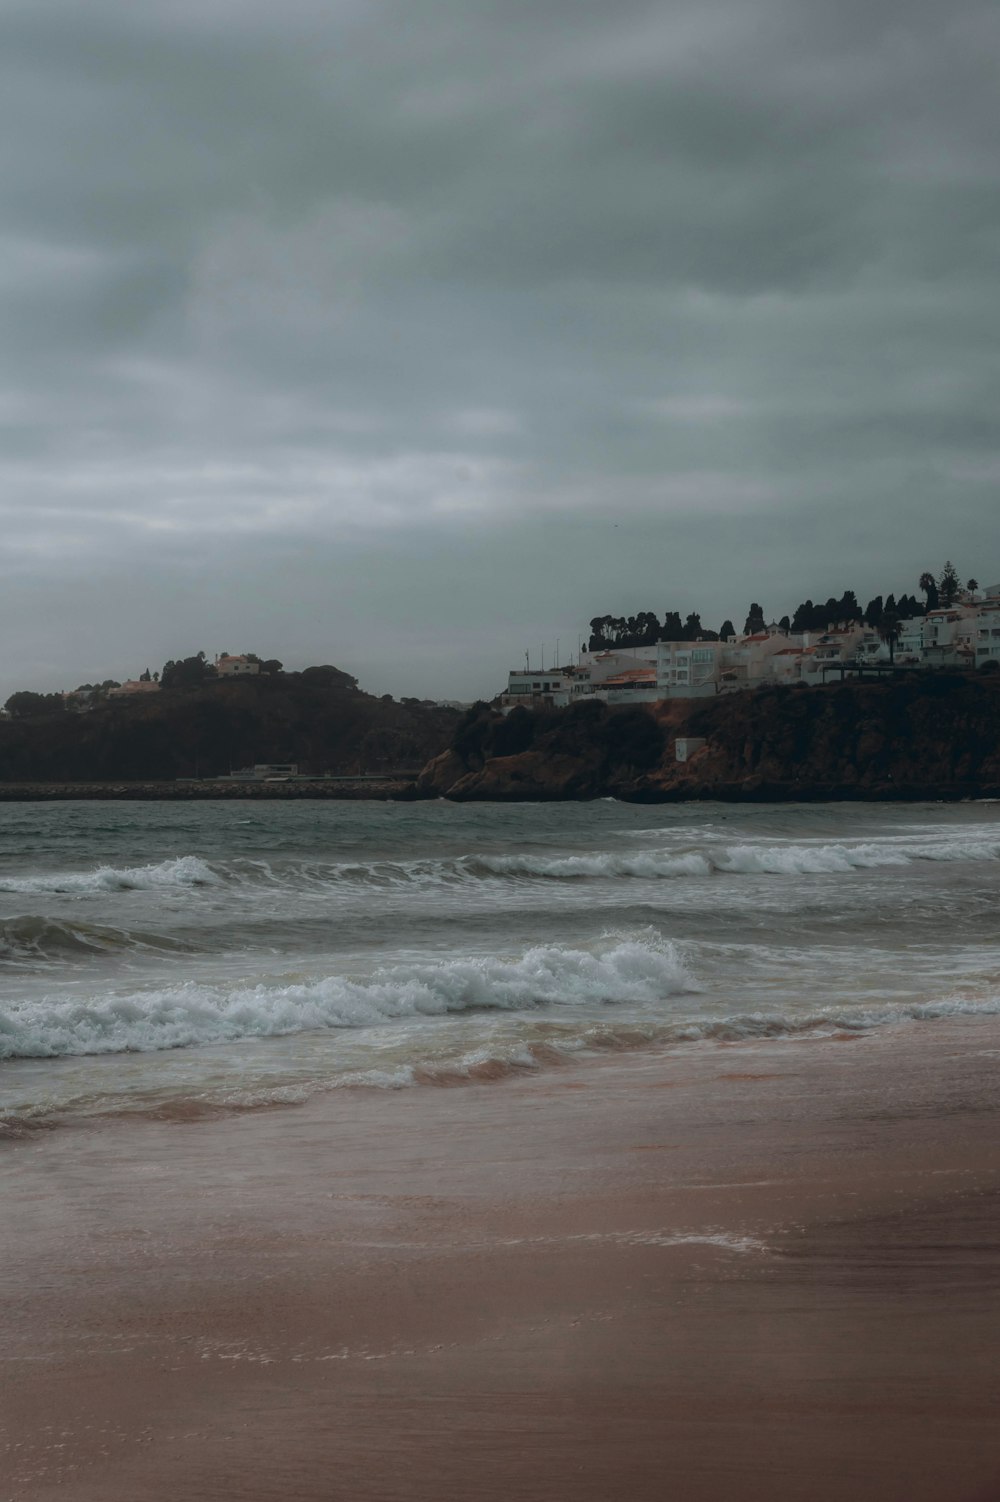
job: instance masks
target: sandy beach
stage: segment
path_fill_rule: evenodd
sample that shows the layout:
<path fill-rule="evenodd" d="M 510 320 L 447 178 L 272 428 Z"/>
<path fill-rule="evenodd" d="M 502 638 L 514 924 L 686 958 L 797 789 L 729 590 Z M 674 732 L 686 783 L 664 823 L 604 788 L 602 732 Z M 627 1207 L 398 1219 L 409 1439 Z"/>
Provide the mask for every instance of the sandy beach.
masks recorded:
<path fill-rule="evenodd" d="M 2 1163 L 3 1431 L 0 1489 L 4 1502 L 155 1502 L 183 1499 L 678 1498 L 688 1502 L 859 1498 L 893 1502 L 984 1502 L 1000 1495 L 996 1383 L 1000 1330 L 996 1073 L 1000 1042 L 995 1020 L 967 1019 L 886 1028 L 870 1036 L 639 1052 L 535 1074 L 450 1088 L 329 1092 L 298 1108 L 154 1121 L 137 1119 L 37 1132 L 5 1147 Z"/>

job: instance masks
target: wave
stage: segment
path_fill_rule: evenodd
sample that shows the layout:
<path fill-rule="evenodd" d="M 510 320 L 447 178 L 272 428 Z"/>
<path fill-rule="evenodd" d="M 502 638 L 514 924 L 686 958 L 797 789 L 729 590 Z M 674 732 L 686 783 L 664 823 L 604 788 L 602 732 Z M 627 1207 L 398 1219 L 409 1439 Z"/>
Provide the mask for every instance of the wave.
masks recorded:
<path fill-rule="evenodd" d="M 906 866 L 919 861 L 997 860 L 1000 856 L 1000 838 L 917 843 L 889 842 L 767 845 L 741 844 L 701 851 L 675 852 L 656 850 L 624 854 L 597 852 L 568 856 L 481 856 L 465 858 L 469 869 L 497 876 L 519 876 L 562 879 L 596 877 L 665 878 L 722 874 L 763 874 L 788 875 L 848 873 L 859 869 Z"/>
<path fill-rule="evenodd" d="M 145 950 L 174 953 L 187 950 L 188 946 L 179 940 L 152 933 L 133 931 L 69 919 L 61 920 L 42 915 L 23 915 L 0 921 L 0 964 L 17 964 L 27 962 L 70 960 L 90 956 Z"/>
<path fill-rule="evenodd" d="M 330 1089 L 399 1090 L 418 1087 L 448 1088 L 497 1083 L 522 1075 L 562 1068 L 606 1055 L 711 1043 L 795 1042 L 813 1038 L 817 1043 L 855 1039 L 879 1027 L 965 1016 L 1000 1015 L 1000 996 L 982 1000 L 954 997 L 934 1002 L 893 1004 L 858 1012 L 806 1011 L 798 1015 L 764 1011 L 723 1017 L 654 1022 L 530 1023 L 520 1036 L 492 1037 L 476 1048 L 449 1055 L 415 1057 L 409 1062 L 361 1067 L 279 1083 L 264 1079 L 237 1087 L 184 1088 L 66 1102 L 61 1108 L 34 1107 L 0 1118 L 0 1138 L 27 1136 L 36 1130 L 71 1121 L 81 1110 L 86 1115 L 130 1116 L 188 1123 L 251 1112 L 297 1106 Z"/>
<path fill-rule="evenodd" d="M 697 989 L 673 944 L 620 938 L 599 951 L 548 946 L 533 947 L 517 959 L 477 958 L 387 967 L 360 981 L 337 975 L 306 983 L 226 989 L 191 982 L 83 1003 L 50 996 L 0 1013 L 0 1058 L 37 1057 L 143 1051 L 289 1034 L 312 1029 L 359 1028 L 401 1019 L 490 1010 L 525 1011 L 548 1005 L 586 1005 L 658 1001 L 667 996 Z"/>
<path fill-rule="evenodd" d="M 0 892 L 31 894 L 46 893 L 94 893 L 181 887 L 198 887 L 218 884 L 220 877 L 206 862 L 193 855 L 189 855 L 142 866 L 121 868 L 103 865 L 88 871 L 44 874 L 36 876 L 22 875 L 0 878 Z"/>
<path fill-rule="evenodd" d="M 900 1003 L 856 1012 L 808 1011 L 795 1015 L 767 1011 L 723 1017 L 680 1019 L 664 1023 L 599 1024 L 536 1040 L 521 1040 L 500 1044 L 492 1043 L 450 1059 L 421 1060 L 387 1069 L 378 1067 L 351 1071 L 331 1081 L 248 1096 L 243 1103 L 270 1101 L 292 1104 L 307 1097 L 315 1087 L 398 1089 L 424 1085 L 448 1086 L 495 1081 L 547 1068 L 563 1066 L 579 1058 L 696 1043 L 741 1043 L 804 1039 L 856 1038 L 881 1027 L 955 1017 L 1000 1015 L 1000 996 L 982 1000 L 953 998 L 930 1002 Z"/>
<path fill-rule="evenodd" d="M 709 836 L 701 847 L 684 850 L 659 848 L 620 853 L 597 850 L 568 854 L 482 854 L 348 862 L 288 861 L 272 864 L 265 860 L 244 858 L 212 864 L 193 854 L 137 867 L 100 866 L 89 871 L 14 875 L 0 879 L 0 892 L 86 894 L 226 885 L 291 890 L 319 896 L 331 889 L 451 888 L 490 880 L 547 879 L 566 881 L 593 879 L 695 879 L 723 875 L 802 875 L 847 874 L 858 870 L 908 866 L 916 862 L 997 861 L 1000 857 L 1000 838 L 991 835 L 937 839 L 909 836 L 854 843 L 787 842 L 767 844 L 745 843 L 725 844 Z"/>

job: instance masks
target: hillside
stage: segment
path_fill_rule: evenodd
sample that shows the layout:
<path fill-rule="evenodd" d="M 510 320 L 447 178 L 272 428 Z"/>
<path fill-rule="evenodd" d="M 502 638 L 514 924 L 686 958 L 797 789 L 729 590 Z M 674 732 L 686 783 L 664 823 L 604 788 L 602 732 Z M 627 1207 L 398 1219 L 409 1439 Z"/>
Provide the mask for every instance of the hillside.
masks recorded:
<path fill-rule="evenodd" d="M 211 777 L 257 762 L 298 762 L 303 772 L 380 773 L 421 765 L 447 745 L 458 718 L 457 711 L 377 698 L 360 691 L 354 679 L 330 666 L 303 671 L 207 682 L 197 687 L 171 688 L 129 699 L 112 699 L 82 714 L 60 710 L 0 721 L 0 782 L 93 781 Z"/>
<path fill-rule="evenodd" d="M 1000 796 L 1000 675 L 929 673 L 875 683 L 851 682 L 818 688 L 779 687 L 703 700 L 669 701 L 656 705 L 616 710 L 592 700 L 560 711 L 515 710 L 506 720 L 481 706 L 461 719 L 450 748 L 423 770 L 417 792 L 460 800 L 574 799 L 613 796 L 640 801 L 667 801 L 690 798 L 810 799 L 831 798 L 907 799 Z M 676 736 L 703 737 L 706 743 L 685 763 L 676 762 Z"/>

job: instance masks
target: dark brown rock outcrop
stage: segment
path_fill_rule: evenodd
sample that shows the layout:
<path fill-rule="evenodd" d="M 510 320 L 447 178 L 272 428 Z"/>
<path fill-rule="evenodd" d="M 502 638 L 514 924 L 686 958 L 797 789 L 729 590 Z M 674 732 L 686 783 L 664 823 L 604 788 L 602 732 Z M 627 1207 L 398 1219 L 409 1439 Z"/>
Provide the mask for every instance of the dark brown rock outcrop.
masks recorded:
<path fill-rule="evenodd" d="M 506 720 L 482 705 L 462 718 L 450 749 L 427 765 L 417 784 L 417 796 L 510 801 L 610 796 L 649 802 L 697 798 L 772 800 L 961 798 L 1000 796 L 1000 675 L 924 673 L 876 683 L 850 682 L 819 688 L 777 687 L 705 700 L 681 701 L 617 711 L 594 701 L 558 711 L 515 710 Z M 676 735 L 704 738 L 705 744 L 686 762 L 676 762 Z"/>

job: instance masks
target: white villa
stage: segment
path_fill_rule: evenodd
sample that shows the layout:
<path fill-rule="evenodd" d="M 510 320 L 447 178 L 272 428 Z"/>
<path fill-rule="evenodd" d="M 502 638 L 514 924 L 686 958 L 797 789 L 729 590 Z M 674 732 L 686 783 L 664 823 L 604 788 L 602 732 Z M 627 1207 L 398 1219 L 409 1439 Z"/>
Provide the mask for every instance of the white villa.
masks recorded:
<path fill-rule="evenodd" d="M 832 675 L 841 677 L 890 666 L 890 651 L 876 629 L 857 621 L 831 624 L 825 632 L 789 633 L 773 623 L 764 632 L 717 641 L 668 641 L 646 646 L 580 652 L 577 663 L 547 670 L 525 668 L 511 671 L 499 704 L 505 714 L 518 705 L 566 706 L 588 696 L 615 704 L 654 702 L 674 698 L 700 698 L 769 684 L 821 684 Z M 991 660 L 1000 666 L 1000 584 L 988 588 L 979 602 L 966 597 L 949 607 L 903 622 L 891 658 L 899 668 L 978 667 Z"/>

